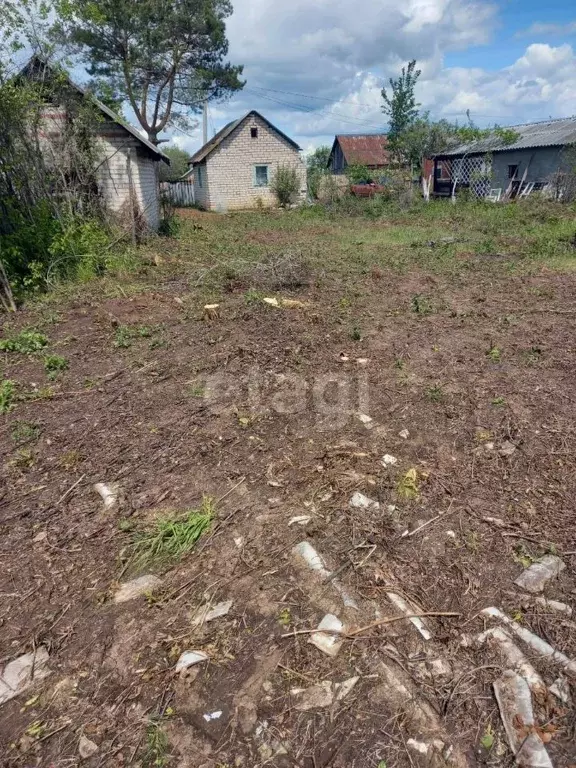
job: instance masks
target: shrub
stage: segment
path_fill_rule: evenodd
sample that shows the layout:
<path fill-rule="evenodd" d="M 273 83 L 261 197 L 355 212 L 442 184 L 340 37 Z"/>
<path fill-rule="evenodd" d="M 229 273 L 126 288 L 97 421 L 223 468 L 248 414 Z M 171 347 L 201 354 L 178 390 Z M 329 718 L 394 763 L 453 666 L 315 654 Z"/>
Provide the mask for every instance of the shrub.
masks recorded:
<path fill-rule="evenodd" d="M 295 201 L 300 189 L 300 181 L 298 173 L 295 167 L 287 165 L 278 165 L 271 184 L 271 190 L 276 196 L 281 207 L 286 207 Z"/>
<path fill-rule="evenodd" d="M 348 177 L 350 184 L 369 183 L 374 180 L 373 173 L 369 170 L 367 166 L 358 164 L 352 164 L 346 167 L 346 176 Z"/>

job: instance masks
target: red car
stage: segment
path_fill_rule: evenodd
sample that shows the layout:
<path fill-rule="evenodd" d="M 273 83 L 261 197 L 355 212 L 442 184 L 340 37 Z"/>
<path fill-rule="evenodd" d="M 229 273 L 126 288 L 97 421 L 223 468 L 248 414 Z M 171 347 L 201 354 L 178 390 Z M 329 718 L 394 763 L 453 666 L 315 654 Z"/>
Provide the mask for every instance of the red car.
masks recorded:
<path fill-rule="evenodd" d="M 367 183 L 351 184 L 351 193 L 356 196 L 369 198 L 379 194 L 384 193 L 387 189 L 382 185 L 372 182 Z"/>

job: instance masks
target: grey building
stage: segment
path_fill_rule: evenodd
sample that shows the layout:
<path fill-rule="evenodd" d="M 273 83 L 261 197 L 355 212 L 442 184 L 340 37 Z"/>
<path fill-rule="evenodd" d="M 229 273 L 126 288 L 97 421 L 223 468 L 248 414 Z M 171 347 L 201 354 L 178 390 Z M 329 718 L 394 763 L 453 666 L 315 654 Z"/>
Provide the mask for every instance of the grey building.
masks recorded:
<path fill-rule="evenodd" d="M 576 145 L 576 117 L 572 117 L 509 127 L 518 135 L 512 143 L 507 143 L 496 133 L 480 140 L 454 147 L 434 157 L 434 193 L 438 196 L 450 196 L 455 181 L 458 188 L 470 188 L 479 198 L 499 192 L 510 197 L 541 189 L 547 185 L 555 174 L 564 170 L 567 162 L 566 150 Z"/>

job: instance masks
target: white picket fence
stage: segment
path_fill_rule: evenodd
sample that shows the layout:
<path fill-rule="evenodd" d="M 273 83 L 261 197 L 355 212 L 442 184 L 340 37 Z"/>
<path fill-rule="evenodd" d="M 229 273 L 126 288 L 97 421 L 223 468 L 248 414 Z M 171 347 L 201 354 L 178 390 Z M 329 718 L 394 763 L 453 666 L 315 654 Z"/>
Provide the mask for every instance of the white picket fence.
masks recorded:
<path fill-rule="evenodd" d="M 193 205 L 195 201 L 194 192 L 194 185 L 192 180 L 184 180 L 186 181 L 166 182 L 161 184 L 161 191 L 168 196 L 175 206 L 184 206 L 184 207 Z"/>

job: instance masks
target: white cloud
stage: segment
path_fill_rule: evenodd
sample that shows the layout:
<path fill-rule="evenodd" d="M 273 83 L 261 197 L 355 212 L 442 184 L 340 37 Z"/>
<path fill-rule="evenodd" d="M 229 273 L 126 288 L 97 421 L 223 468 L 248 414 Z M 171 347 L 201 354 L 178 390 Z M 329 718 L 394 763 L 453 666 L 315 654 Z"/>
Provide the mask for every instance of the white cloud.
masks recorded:
<path fill-rule="evenodd" d="M 550 46 L 544 43 L 529 44 L 521 57 L 500 69 L 461 66 L 446 68 L 444 55 L 489 42 L 498 20 L 496 5 L 489 0 L 341 0 L 294 0 L 289 4 L 279 0 L 234 0 L 234 13 L 228 22 L 231 61 L 245 64 L 246 88 L 230 102 L 210 108 L 217 128 L 252 108 L 258 109 L 307 149 L 321 143 L 331 143 L 335 133 L 363 133 L 385 130 L 385 119 L 381 110 L 381 88 L 409 59 L 416 58 L 422 73 L 417 90 L 418 99 L 434 118 L 446 117 L 464 122 L 467 109 L 479 125 L 508 124 L 576 113 L 576 57 L 571 45 Z M 180 137 L 178 143 L 191 151 L 199 146 L 201 132 L 193 131 L 194 138 Z M 492 58 L 486 50 L 487 63 Z"/>
<path fill-rule="evenodd" d="M 575 21 L 564 24 L 560 24 L 536 22 L 529 27 L 516 33 L 516 37 L 524 36 L 533 37 L 537 35 L 544 36 L 567 35 L 576 34 L 576 21 Z"/>

